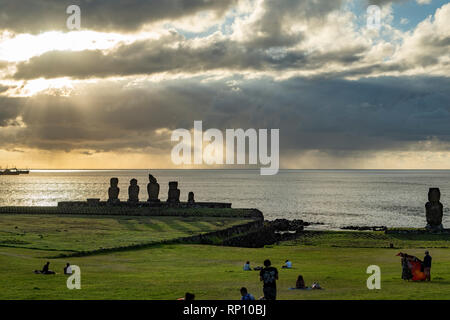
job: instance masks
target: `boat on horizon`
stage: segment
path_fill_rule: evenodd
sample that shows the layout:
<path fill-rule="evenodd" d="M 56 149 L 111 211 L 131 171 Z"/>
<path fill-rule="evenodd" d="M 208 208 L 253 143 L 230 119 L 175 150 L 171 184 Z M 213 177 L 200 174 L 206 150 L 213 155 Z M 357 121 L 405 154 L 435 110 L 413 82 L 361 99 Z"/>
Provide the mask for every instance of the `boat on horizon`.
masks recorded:
<path fill-rule="evenodd" d="M 6 168 L 8 169 L 2 170 L 0 168 L 0 175 L 16 175 L 25 174 L 29 174 L 29 170 L 23 170 L 15 168 L 10 169 Z"/>

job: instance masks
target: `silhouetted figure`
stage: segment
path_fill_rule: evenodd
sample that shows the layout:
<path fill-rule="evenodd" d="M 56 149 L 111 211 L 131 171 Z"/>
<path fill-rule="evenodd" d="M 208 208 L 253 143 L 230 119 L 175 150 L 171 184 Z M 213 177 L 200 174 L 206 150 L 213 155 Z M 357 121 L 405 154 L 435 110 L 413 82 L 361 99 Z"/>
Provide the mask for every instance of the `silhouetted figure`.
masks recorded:
<path fill-rule="evenodd" d="M 147 186 L 148 198 L 148 202 L 160 202 L 159 197 L 160 186 L 156 179 L 153 175 L 149 174 L 149 182 Z"/>
<path fill-rule="evenodd" d="M 139 193 L 140 189 L 137 183 L 138 181 L 134 178 L 130 180 L 130 185 L 128 189 L 128 191 L 129 197 L 128 202 L 132 204 L 137 204 L 139 201 Z"/>
<path fill-rule="evenodd" d="M 42 270 L 35 270 L 34 272 L 38 274 L 55 274 L 55 272 L 54 272 L 50 270 L 49 271 L 49 266 L 50 262 L 48 262 L 43 266 Z"/>
<path fill-rule="evenodd" d="M 108 190 L 108 198 L 109 196 L 107 203 L 113 205 L 118 204 L 120 201 L 118 197 L 119 197 L 120 188 L 118 188 L 118 182 L 119 182 L 118 178 L 111 178 L 110 181 L 110 186 Z"/>
<path fill-rule="evenodd" d="M 411 280 L 413 277 L 408 261 L 408 258 L 405 254 L 402 258 L 401 262 L 402 266 L 402 279 L 405 280 Z"/>
<path fill-rule="evenodd" d="M 184 300 L 189 301 L 191 301 L 195 299 L 195 294 L 187 292 L 186 292 Z"/>
<path fill-rule="evenodd" d="M 304 280 L 302 275 L 299 275 L 296 282 L 296 289 L 304 289 L 306 288 Z"/>
<path fill-rule="evenodd" d="M 431 270 L 432 258 L 429 254 L 429 250 L 425 251 L 425 255 L 423 263 L 425 276 L 426 276 L 426 281 L 431 281 Z"/>
<path fill-rule="evenodd" d="M 188 193 L 188 204 L 194 204 L 195 202 L 194 195 L 194 191 L 193 193 L 192 191 Z"/>
<path fill-rule="evenodd" d="M 179 201 L 180 195 L 180 191 L 178 188 L 178 182 L 176 181 L 172 181 L 170 182 L 169 183 L 168 197 L 167 201 L 168 203 L 177 204 L 181 201 Z"/>
<path fill-rule="evenodd" d="M 425 206 L 426 210 L 426 216 L 427 224 L 426 228 L 431 231 L 442 231 L 443 229 L 442 221 L 443 215 L 443 206 L 441 202 L 440 204 L 440 200 L 441 194 L 439 188 L 430 188 L 428 194 L 428 201 Z"/>
<path fill-rule="evenodd" d="M 260 272 L 260 281 L 263 281 L 263 285 L 264 299 L 267 300 L 276 300 L 277 291 L 276 286 L 276 280 L 278 280 L 278 273 L 277 269 L 271 266 L 271 262 L 268 259 L 264 261 L 264 266 L 265 266 Z"/>

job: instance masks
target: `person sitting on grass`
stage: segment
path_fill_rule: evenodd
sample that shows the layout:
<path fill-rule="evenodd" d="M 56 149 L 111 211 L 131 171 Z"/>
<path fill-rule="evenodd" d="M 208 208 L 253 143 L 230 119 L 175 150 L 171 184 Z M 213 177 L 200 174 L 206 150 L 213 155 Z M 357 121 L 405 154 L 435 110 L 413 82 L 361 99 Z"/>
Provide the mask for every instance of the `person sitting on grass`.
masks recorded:
<path fill-rule="evenodd" d="M 185 293 L 185 297 L 183 298 L 176 299 L 179 300 L 191 301 L 195 299 L 195 294 L 187 292 Z"/>
<path fill-rule="evenodd" d="M 69 275 L 73 274 L 72 273 L 72 269 L 69 263 L 68 264 L 67 262 L 66 267 L 64 267 L 64 274 Z"/>
<path fill-rule="evenodd" d="M 311 287 L 311 289 L 317 289 L 321 290 L 322 288 L 318 282 L 314 282 Z"/>
<path fill-rule="evenodd" d="M 250 262 L 248 260 L 244 265 L 243 270 L 246 271 L 250 271 L 252 270 L 250 266 Z"/>
<path fill-rule="evenodd" d="M 290 288 L 290 290 L 301 290 L 312 289 L 306 286 L 302 275 L 299 275 L 296 282 L 296 287 L 294 288 Z"/>
<path fill-rule="evenodd" d="M 248 300 L 255 300 L 254 296 L 249 293 L 248 292 L 247 288 L 243 287 L 240 289 L 241 297 L 242 295 L 241 300 L 245 301 Z"/>
<path fill-rule="evenodd" d="M 290 260 L 286 260 L 285 263 L 286 264 L 281 267 L 284 268 L 290 268 L 288 269 L 292 268 L 292 262 Z"/>
<path fill-rule="evenodd" d="M 304 289 L 306 288 L 304 280 L 302 275 L 299 275 L 296 282 L 296 289 Z"/>
<path fill-rule="evenodd" d="M 50 262 L 47 262 L 43 267 L 41 271 L 37 270 L 34 271 L 35 273 L 40 274 L 55 274 L 55 272 L 54 272 L 50 270 L 49 271 L 49 266 Z"/>

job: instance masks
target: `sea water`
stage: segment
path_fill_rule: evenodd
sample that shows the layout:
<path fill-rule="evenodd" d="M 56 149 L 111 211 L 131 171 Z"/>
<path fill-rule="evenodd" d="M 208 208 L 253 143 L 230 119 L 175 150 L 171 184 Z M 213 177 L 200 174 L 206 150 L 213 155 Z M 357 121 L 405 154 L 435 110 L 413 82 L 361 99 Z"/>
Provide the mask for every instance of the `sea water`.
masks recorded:
<path fill-rule="evenodd" d="M 282 170 L 275 176 L 261 176 L 258 170 L 74 170 L 52 171 L 41 170 L 32 172 L 28 175 L 12 176 L 0 176 L 0 206 L 41 206 L 56 205 L 58 201 L 83 200 L 90 198 L 99 198 L 106 200 L 110 177 L 119 177 L 120 198 L 126 201 L 129 179 L 136 178 L 140 187 L 140 200 L 145 201 L 147 197 L 146 186 L 148 182 L 148 173 L 154 174 L 160 185 L 160 200 L 167 200 L 168 181 L 178 180 L 182 201 L 187 201 L 188 191 L 194 191 L 196 201 L 231 202 L 234 208 L 259 208 L 267 219 L 285 218 L 324 223 L 324 228 L 337 228 L 350 225 L 384 225 L 392 227 L 422 227 L 426 225 L 424 205 L 427 201 L 427 192 L 430 187 L 440 187 L 442 196 L 441 201 L 444 206 L 444 225 L 450 227 L 450 170 Z"/>

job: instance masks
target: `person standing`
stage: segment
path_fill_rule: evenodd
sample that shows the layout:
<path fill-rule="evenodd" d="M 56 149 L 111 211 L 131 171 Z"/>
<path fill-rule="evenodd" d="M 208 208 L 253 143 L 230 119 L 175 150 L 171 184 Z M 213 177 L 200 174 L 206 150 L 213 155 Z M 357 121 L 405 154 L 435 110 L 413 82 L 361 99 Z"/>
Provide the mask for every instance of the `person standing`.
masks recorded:
<path fill-rule="evenodd" d="M 429 250 L 425 251 L 425 255 L 423 265 L 424 263 L 424 272 L 426 277 L 426 281 L 430 281 L 431 279 L 431 270 L 432 258 L 429 254 Z"/>
<path fill-rule="evenodd" d="M 263 281 L 263 285 L 264 299 L 267 300 L 276 300 L 276 296 L 277 292 L 276 287 L 276 280 L 278 280 L 278 270 L 275 268 L 271 266 L 271 261 L 267 259 L 263 262 L 265 267 L 260 271 L 260 281 Z"/>
<path fill-rule="evenodd" d="M 402 279 L 405 280 L 411 280 L 413 277 L 406 254 L 402 257 L 401 261 L 402 267 Z"/>

